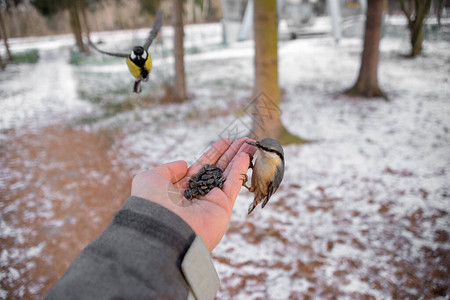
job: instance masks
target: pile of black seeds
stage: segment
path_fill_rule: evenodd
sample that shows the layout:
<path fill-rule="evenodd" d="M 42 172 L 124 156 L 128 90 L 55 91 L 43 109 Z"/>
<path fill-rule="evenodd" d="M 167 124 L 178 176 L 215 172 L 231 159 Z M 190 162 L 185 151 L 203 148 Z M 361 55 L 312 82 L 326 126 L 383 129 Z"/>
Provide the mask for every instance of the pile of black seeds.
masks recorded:
<path fill-rule="evenodd" d="M 190 200 L 195 197 L 202 196 L 208 193 L 212 188 L 217 187 L 222 188 L 225 180 L 223 176 L 223 172 L 218 166 L 206 164 L 196 175 L 189 180 L 189 189 L 185 189 L 184 195 L 186 199 Z"/>

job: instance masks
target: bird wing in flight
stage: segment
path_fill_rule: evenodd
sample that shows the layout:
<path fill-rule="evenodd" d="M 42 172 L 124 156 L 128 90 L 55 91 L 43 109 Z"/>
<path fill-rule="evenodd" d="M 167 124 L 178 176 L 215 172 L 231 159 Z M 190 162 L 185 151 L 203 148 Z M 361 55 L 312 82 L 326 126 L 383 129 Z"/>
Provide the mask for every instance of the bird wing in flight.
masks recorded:
<path fill-rule="evenodd" d="M 162 25 L 162 11 L 158 11 L 156 18 L 151 31 L 143 47 L 147 52 L 148 50 L 148 49 L 154 39 L 157 35 Z"/>
<path fill-rule="evenodd" d="M 145 50 L 149 50 L 148 49 L 154 39 L 157 35 L 162 25 L 162 11 L 158 11 L 155 22 L 154 23 L 151 31 L 143 47 L 144 47 Z M 96 47 L 94 43 L 89 39 L 89 43 L 95 50 L 99 52 L 110 56 L 121 57 L 127 58 L 129 54 L 116 53 L 105 51 L 100 49 Z"/>
<path fill-rule="evenodd" d="M 95 50 L 99 52 L 110 56 L 121 57 L 127 58 L 128 56 L 128 54 L 117 53 L 109 52 L 101 50 L 95 46 L 95 45 L 89 38 L 89 43 Z"/>

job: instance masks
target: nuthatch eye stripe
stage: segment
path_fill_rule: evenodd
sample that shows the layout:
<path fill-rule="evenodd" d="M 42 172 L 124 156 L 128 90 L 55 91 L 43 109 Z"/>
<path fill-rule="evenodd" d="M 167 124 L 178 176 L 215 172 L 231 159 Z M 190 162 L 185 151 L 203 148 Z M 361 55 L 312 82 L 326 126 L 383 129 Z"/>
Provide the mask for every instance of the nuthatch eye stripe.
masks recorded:
<path fill-rule="evenodd" d="M 259 149 L 263 150 L 267 152 L 271 152 L 277 154 L 280 158 L 280 159 L 284 161 L 284 157 L 283 153 L 280 153 L 279 151 L 262 146 L 261 144 L 252 142 L 246 141 L 247 144 L 257 147 Z"/>

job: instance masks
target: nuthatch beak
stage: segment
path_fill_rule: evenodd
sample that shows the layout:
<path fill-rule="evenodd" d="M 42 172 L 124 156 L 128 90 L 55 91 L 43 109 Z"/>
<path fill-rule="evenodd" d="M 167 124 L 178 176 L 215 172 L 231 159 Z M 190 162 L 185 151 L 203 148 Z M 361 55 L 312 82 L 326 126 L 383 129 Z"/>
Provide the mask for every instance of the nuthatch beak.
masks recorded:
<path fill-rule="evenodd" d="M 270 198 L 277 190 L 283 178 L 285 165 L 284 160 L 284 152 L 282 147 L 279 142 L 271 138 L 265 138 L 260 141 L 254 142 L 246 141 L 246 143 L 257 147 L 259 151 L 254 164 L 251 182 L 251 188 L 246 185 L 248 178 L 246 174 L 244 174 L 243 184 L 249 191 L 254 193 L 254 200 L 250 205 L 248 211 L 249 215 L 259 203 L 263 200 L 261 207 L 264 208 Z"/>

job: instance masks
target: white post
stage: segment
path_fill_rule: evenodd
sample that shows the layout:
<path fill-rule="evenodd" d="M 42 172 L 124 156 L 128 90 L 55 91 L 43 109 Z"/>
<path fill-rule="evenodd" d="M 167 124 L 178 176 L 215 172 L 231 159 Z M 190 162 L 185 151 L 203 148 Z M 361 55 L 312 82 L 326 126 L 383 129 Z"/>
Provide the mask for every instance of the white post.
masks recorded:
<path fill-rule="evenodd" d="M 359 0 L 362 13 L 365 14 L 367 13 L 367 0 Z"/>
<path fill-rule="evenodd" d="M 332 21 L 332 25 L 333 35 L 335 39 L 336 44 L 339 44 L 339 42 L 342 36 L 341 27 L 341 16 L 340 9 L 339 5 L 340 5 L 339 0 L 328 0 L 329 11 L 331 16 Z"/>
<path fill-rule="evenodd" d="M 253 22 L 254 4 L 253 0 L 248 0 L 243 20 L 240 29 L 238 39 L 240 41 L 245 40 L 248 38 L 250 29 L 251 29 Z"/>
<path fill-rule="evenodd" d="M 225 12 L 227 8 L 226 3 L 227 0 L 222 0 L 222 21 L 221 19 L 222 27 L 222 41 L 224 45 L 227 45 L 227 33 L 226 22 L 225 18 L 226 12 Z"/>

